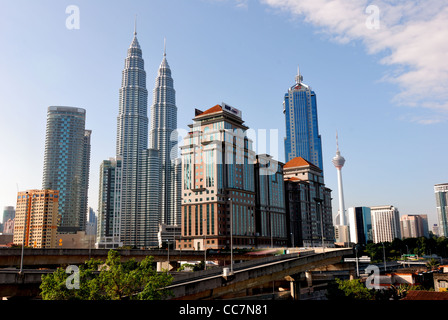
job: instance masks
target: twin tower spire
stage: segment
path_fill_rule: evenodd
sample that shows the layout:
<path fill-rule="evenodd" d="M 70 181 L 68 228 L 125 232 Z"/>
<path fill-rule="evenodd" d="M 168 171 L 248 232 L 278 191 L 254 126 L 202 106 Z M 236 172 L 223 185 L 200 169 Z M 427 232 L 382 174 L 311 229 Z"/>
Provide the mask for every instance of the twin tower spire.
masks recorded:
<path fill-rule="evenodd" d="M 138 44 L 137 38 L 136 40 L 137 32 L 137 15 L 135 16 L 134 27 L 134 38 Z M 166 57 L 166 38 L 164 38 L 164 51 L 163 56 Z"/>
<path fill-rule="evenodd" d="M 175 101 L 175 92 L 170 68 L 166 59 L 166 40 L 164 44 L 163 58 L 156 77 L 149 120 L 148 115 L 146 80 L 146 75 L 141 47 L 137 39 L 137 23 L 135 18 L 133 39 L 129 48 L 122 74 L 122 83 L 119 96 L 119 113 L 117 119 L 117 158 L 122 159 L 121 196 L 120 211 L 120 239 L 124 246 L 147 247 L 154 247 L 159 245 L 157 235 L 160 224 L 173 225 L 179 223 L 180 215 L 180 200 L 178 200 L 180 183 L 176 177 L 175 172 L 180 164 L 177 158 L 177 152 L 172 152 L 175 148 L 178 139 L 172 139 L 173 131 L 177 130 L 177 109 Z"/>

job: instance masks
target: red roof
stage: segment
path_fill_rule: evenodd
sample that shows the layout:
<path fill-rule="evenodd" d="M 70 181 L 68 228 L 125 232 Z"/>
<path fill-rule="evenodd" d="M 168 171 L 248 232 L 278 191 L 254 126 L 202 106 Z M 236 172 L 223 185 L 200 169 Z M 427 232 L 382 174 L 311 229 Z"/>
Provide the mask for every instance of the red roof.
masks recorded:
<path fill-rule="evenodd" d="M 306 166 L 310 166 L 319 170 L 320 170 L 319 168 L 310 162 L 301 157 L 296 157 L 289 161 L 284 165 L 284 169 L 287 168 L 302 167 Z"/>
<path fill-rule="evenodd" d="M 211 108 L 197 115 L 198 116 L 202 116 L 208 114 L 219 112 L 223 111 L 222 110 L 222 107 L 220 105 L 216 105 Z"/>
<path fill-rule="evenodd" d="M 410 290 L 402 300 L 448 300 L 448 292 L 436 292 L 432 291 L 416 290 Z"/>

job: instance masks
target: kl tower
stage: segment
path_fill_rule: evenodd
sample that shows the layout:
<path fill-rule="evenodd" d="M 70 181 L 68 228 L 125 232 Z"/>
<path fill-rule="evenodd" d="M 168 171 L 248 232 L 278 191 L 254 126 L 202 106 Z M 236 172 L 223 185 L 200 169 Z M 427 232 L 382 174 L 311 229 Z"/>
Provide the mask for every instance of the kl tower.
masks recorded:
<path fill-rule="evenodd" d="M 338 135 L 336 131 L 336 142 L 337 148 L 336 155 L 332 161 L 337 170 L 338 183 L 339 201 L 339 225 L 336 226 L 336 242 L 349 243 L 349 238 L 348 227 L 346 222 L 345 211 L 344 199 L 342 181 L 342 175 L 341 170 L 345 163 L 345 158 L 341 156 L 339 149 L 338 140 Z"/>

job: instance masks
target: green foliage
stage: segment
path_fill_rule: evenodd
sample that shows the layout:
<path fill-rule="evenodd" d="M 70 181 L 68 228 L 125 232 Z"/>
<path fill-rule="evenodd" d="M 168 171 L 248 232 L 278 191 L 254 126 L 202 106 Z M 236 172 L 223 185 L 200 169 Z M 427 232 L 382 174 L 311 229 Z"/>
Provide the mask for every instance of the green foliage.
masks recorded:
<path fill-rule="evenodd" d="M 329 300 L 374 300 L 374 289 L 369 289 L 358 279 L 346 280 L 342 280 L 337 278 L 334 284 L 328 288 L 328 294 L 327 296 Z"/>
<path fill-rule="evenodd" d="M 327 297 L 330 300 L 347 300 L 351 301 L 356 300 L 374 300 L 378 301 L 391 300 L 399 300 L 405 297 L 409 290 L 425 290 L 421 285 L 415 286 L 407 284 L 403 284 L 396 286 L 392 286 L 388 288 L 377 290 L 373 289 L 369 289 L 358 279 L 346 280 L 336 279 L 334 283 L 329 286 Z"/>
<path fill-rule="evenodd" d="M 64 268 L 58 268 L 54 273 L 42 276 L 41 290 L 41 295 L 44 300 L 160 300 L 168 297 L 172 294 L 163 288 L 171 284 L 173 277 L 167 273 L 159 273 L 153 269 L 153 257 L 147 257 L 140 262 L 136 262 L 135 259 L 122 263 L 119 253 L 110 249 L 106 262 L 91 259 L 84 264 L 79 266 L 79 289 L 68 289 L 66 283 L 67 279 L 70 275 L 66 273 Z"/>
<path fill-rule="evenodd" d="M 382 262 L 385 254 L 387 260 L 399 260 L 403 254 L 416 254 L 420 256 L 435 254 L 442 257 L 448 257 L 448 238 L 444 237 L 432 237 L 430 238 L 421 237 L 417 238 L 394 239 L 392 242 L 378 243 L 369 243 L 364 246 L 359 245 L 359 250 L 358 255 L 369 255 L 373 262 Z M 383 243 L 384 245 L 384 252 L 383 252 Z"/>
<path fill-rule="evenodd" d="M 432 270 L 436 270 L 439 266 L 440 264 L 438 260 L 433 258 L 429 259 L 426 263 L 426 265 L 427 269 Z"/>

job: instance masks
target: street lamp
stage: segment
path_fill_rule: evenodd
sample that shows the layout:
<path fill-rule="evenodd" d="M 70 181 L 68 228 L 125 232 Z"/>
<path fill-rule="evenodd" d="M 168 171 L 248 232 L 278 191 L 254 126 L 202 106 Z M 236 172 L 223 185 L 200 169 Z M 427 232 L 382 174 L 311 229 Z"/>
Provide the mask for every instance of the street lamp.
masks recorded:
<path fill-rule="evenodd" d="M 314 198 L 315 202 L 316 201 L 318 209 L 320 208 L 321 228 L 322 247 L 323 252 L 325 252 L 324 239 L 324 230 L 323 223 L 324 225 L 323 216 L 322 202 L 323 200 L 318 198 Z"/>
<path fill-rule="evenodd" d="M 386 271 L 386 262 L 385 249 L 384 242 L 382 242 L 383 249 L 383 253 L 384 267 L 385 273 Z"/>
<path fill-rule="evenodd" d="M 206 260 L 207 262 L 206 254 L 207 250 L 206 246 L 206 242 L 207 228 L 205 228 L 204 237 L 204 270 L 208 269 L 206 267 Z M 204 226 L 205 226 L 207 221 L 206 221 L 205 217 L 203 220 L 204 222 Z"/>
<path fill-rule="evenodd" d="M 270 219 L 271 239 L 271 248 L 273 248 L 274 247 L 273 242 L 273 217 L 272 213 L 269 208 L 270 207 L 268 207 Z"/>
<path fill-rule="evenodd" d="M 168 266 L 167 268 L 169 273 L 170 264 L 169 249 L 170 249 L 169 246 L 170 246 L 169 239 L 165 240 L 167 241 L 168 255 L 167 253 L 168 262 Z"/>
<path fill-rule="evenodd" d="M 358 243 L 355 247 L 356 259 L 356 264 L 357 274 L 357 278 L 359 278 L 359 264 L 358 259 L 359 261 L 358 254 L 358 248 L 359 244 Z"/>
<path fill-rule="evenodd" d="M 231 267 L 230 272 L 233 273 L 233 202 L 231 198 L 228 198 L 228 199 L 230 203 L 230 211 L 229 209 L 230 215 L 230 241 L 231 259 Z"/>

